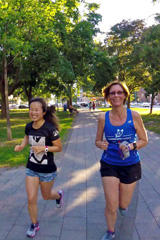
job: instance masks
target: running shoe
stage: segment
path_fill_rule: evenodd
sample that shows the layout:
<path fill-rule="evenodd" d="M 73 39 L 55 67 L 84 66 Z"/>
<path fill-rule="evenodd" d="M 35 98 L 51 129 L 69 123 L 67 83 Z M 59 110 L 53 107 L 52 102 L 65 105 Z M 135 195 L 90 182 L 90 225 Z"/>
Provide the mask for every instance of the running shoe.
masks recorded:
<path fill-rule="evenodd" d="M 120 207 L 119 206 L 118 210 L 121 216 L 125 216 L 128 210 L 128 208 L 124 209 Z"/>
<path fill-rule="evenodd" d="M 27 230 L 26 235 L 29 237 L 34 237 L 36 233 L 36 231 L 38 231 L 40 227 L 39 226 L 39 222 L 38 222 L 35 224 L 32 223 L 29 229 Z"/>
<path fill-rule="evenodd" d="M 115 238 L 115 232 L 107 231 L 106 233 L 101 240 L 111 240 Z"/>
<path fill-rule="evenodd" d="M 56 204 L 57 208 L 61 208 L 63 204 L 63 197 L 64 193 L 63 190 L 59 190 L 57 193 L 60 195 L 60 199 L 56 199 Z"/>

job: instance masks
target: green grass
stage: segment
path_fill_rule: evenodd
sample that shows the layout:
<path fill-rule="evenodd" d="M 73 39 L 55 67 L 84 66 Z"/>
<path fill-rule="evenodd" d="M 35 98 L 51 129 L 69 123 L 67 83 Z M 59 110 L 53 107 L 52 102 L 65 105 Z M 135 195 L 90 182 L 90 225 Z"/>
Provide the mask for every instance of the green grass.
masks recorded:
<path fill-rule="evenodd" d="M 130 108 L 133 110 L 138 112 L 141 116 L 143 120 L 144 124 L 146 128 L 147 129 L 159 134 L 160 134 L 160 110 L 154 109 L 153 108 L 153 113 L 151 115 L 149 114 L 150 110 L 149 109 L 141 108 Z M 107 111 L 111 109 L 112 108 L 99 108 L 99 110 L 103 111 Z"/>
<path fill-rule="evenodd" d="M 4 119 L 0 119 L 0 167 L 4 167 L 7 166 L 12 167 L 21 165 L 25 165 L 27 161 L 29 152 L 29 146 L 25 147 L 21 152 L 14 152 L 14 149 L 15 145 L 20 144 L 23 138 L 25 133 L 24 132 L 25 126 L 27 122 L 30 122 L 30 120 L 27 109 L 23 110 L 11 110 L 10 113 L 11 123 L 12 137 L 12 141 L 6 141 L 7 135 L 6 120 Z M 69 112 L 66 112 L 60 111 L 56 113 L 60 120 L 60 126 L 61 128 L 60 135 L 62 142 L 65 140 L 68 131 L 72 125 L 72 124 L 74 117 L 70 116 Z"/>

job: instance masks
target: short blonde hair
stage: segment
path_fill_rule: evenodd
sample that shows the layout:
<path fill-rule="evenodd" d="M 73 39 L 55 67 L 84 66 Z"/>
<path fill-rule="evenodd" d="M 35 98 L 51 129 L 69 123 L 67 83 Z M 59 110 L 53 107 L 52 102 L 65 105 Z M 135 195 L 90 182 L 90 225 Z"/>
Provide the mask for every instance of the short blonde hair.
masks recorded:
<path fill-rule="evenodd" d="M 128 88 L 125 82 L 120 81 L 118 80 L 114 80 L 116 81 L 111 82 L 106 86 L 102 89 L 102 92 L 104 96 L 105 100 L 111 104 L 109 99 L 109 95 L 110 89 L 112 86 L 117 85 L 121 86 L 123 90 L 126 97 L 124 100 L 123 104 L 125 104 L 126 100 L 130 95 L 129 89 Z"/>

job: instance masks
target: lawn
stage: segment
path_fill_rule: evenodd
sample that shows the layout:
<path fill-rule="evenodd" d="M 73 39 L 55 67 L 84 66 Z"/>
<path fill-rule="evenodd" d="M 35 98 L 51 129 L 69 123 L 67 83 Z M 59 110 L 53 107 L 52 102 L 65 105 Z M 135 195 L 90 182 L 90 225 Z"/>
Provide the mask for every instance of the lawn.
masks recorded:
<path fill-rule="evenodd" d="M 11 141 L 7 141 L 6 139 L 7 133 L 6 124 L 6 120 L 4 119 L 0 119 L 0 167 L 5 166 L 12 166 L 10 167 L 21 165 L 25 165 L 28 157 L 29 150 L 29 146 L 28 146 L 21 152 L 14 152 L 14 149 L 15 145 L 20 144 L 24 136 L 24 132 L 25 126 L 27 122 L 30 122 L 30 120 L 27 109 L 23 110 L 12 110 L 10 111 L 11 123 L 12 136 L 13 140 Z M 56 113 L 60 120 L 60 126 L 62 130 L 60 132 L 60 136 L 62 141 L 64 141 L 67 135 L 68 130 L 72 125 L 72 124 L 74 117 L 70 116 L 69 112 L 66 112 L 60 111 Z"/>

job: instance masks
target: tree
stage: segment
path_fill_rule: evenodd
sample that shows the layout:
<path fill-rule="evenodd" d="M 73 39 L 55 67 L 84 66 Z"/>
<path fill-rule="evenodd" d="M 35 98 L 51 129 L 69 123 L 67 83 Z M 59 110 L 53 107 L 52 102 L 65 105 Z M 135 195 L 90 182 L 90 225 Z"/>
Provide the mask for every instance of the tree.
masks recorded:
<path fill-rule="evenodd" d="M 59 42 L 55 29 L 53 29 L 54 15 L 55 17 L 56 12 L 62 11 L 64 16 L 67 12 L 71 17 L 73 8 L 77 7 L 78 0 L 76 2 L 75 0 L 61 1 L 58 0 L 54 3 L 49 0 L 37 1 L 39 0 L 24 0 L 18 1 L 12 0 L 10 1 L 0 1 L 0 13 L 1 17 L 0 28 L 1 29 L 0 36 L 0 50 L 1 48 L 0 57 L 1 67 L 2 73 L 0 76 L 0 91 L 2 98 L 2 115 L 4 118 L 7 114 L 7 120 L 9 115 L 8 99 L 8 82 L 10 83 L 9 88 L 12 89 L 12 93 L 18 87 L 23 84 L 24 86 L 29 85 L 30 90 L 29 97 L 31 96 L 31 88 L 35 87 L 35 83 L 40 79 L 37 76 L 37 72 L 42 73 L 39 68 L 43 68 L 43 70 L 47 72 L 50 68 L 51 64 L 50 63 L 49 68 L 46 69 L 47 64 L 42 64 L 37 67 L 33 66 L 32 67 L 27 64 L 27 60 L 30 58 L 29 54 L 35 53 L 37 54 L 35 47 L 39 44 L 44 45 L 46 42 L 51 43 L 53 50 L 55 45 Z M 27 69 L 31 71 L 28 71 L 28 75 L 25 75 L 28 81 L 24 80 L 24 74 Z M 24 70 L 24 66 L 26 66 L 29 68 L 25 69 Z M 32 60 L 35 60 L 34 56 Z M 6 125 L 9 127 L 9 123 Z"/>
<path fill-rule="evenodd" d="M 57 90 L 66 95 L 70 103 L 72 103 L 72 97 L 74 89 L 74 85 L 81 85 L 85 82 L 89 83 L 89 77 L 91 73 L 91 67 L 93 63 L 95 43 L 94 42 L 94 38 L 99 30 L 97 27 L 97 25 L 101 19 L 101 15 L 95 13 L 96 9 L 98 8 L 98 4 L 88 4 L 88 13 L 85 14 L 85 19 L 83 18 L 77 13 L 78 17 L 71 21 L 67 22 L 65 18 L 61 14 L 57 15 L 57 24 L 61 21 L 61 28 L 58 28 L 59 41 L 62 43 L 59 48 L 60 53 L 60 61 L 59 70 L 54 69 L 53 73 L 48 80 L 48 84 L 52 85 L 50 90 L 55 92 L 55 90 L 57 95 Z M 50 83 L 54 81 L 54 84 Z"/>
<path fill-rule="evenodd" d="M 114 56 L 109 56 L 108 51 L 108 50 L 105 45 L 104 47 L 101 42 L 97 44 L 95 44 L 94 58 L 93 61 L 92 71 L 91 80 L 92 78 L 94 82 L 93 87 L 92 91 L 97 95 L 99 94 L 97 93 L 101 93 L 103 87 L 107 85 L 107 83 L 108 83 L 114 79 L 115 79 L 116 75 L 115 60 Z"/>
<path fill-rule="evenodd" d="M 63 44 L 63 39 L 65 39 L 65 32 L 63 31 L 66 25 L 66 32 L 69 31 L 72 21 L 77 21 L 78 17 L 78 7 L 80 0 L 64 0 L 62 1 L 58 0 L 54 1 L 46 0 L 41 1 L 35 0 L 18 1 L 13 0 L 9 1 L 1 1 L 0 10 L 3 16 L 0 27 L 3 28 L 5 22 L 10 29 L 10 32 L 7 28 L 7 43 L 11 39 L 12 44 L 7 46 L 7 57 L 12 58 L 11 63 L 8 64 L 7 71 L 9 75 L 9 65 L 12 70 L 10 73 L 9 86 L 13 93 L 17 87 L 23 86 L 30 99 L 35 89 L 39 87 L 40 76 L 45 73 L 49 72 L 49 69 L 55 71 L 55 60 L 58 61 L 57 56 L 60 52 Z M 2 77 L 0 79 L 0 90 L 2 97 L 2 115 L 5 116 L 5 111 L 3 111 L 5 103 L 5 97 L 3 97 L 4 89 L 4 81 Z M 51 61 L 46 61 L 45 57 L 46 56 L 53 52 L 57 52 L 51 56 L 55 59 Z M 3 30 L 0 35 L 2 40 L 0 43 L 3 47 Z M 40 48 L 48 51 L 47 53 L 42 51 L 40 55 Z M 33 65 L 29 64 L 30 59 Z M 41 60 L 45 60 L 44 62 L 40 61 Z"/>
<path fill-rule="evenodd" d="M 160 57 L 159 59 L 160 53 L 160 24 L 157 25 L 153 26 L 152 26 L 146 29 L 146 30 L 143 35 L 142 39 L 138 47 L 139 55 L 140 59 L 143 59 L 143 66 L 146 70 L 147 73 L 146 76 L 148 79 L 145 89 L 148 95 L 151 94 L 152 96 L 151 103 L 150 114 L 152 113 L 152 109 L 155 96 L 157 95 L 160 90 L 160 80 L 159 82 L 160 76 Z"/>
<path fill-rule="evenodd" d="M 108 50 L 110 56 L 114 56 L 117 70 L 117 75 L 120 80 L 126 82 L 128 86 L 131 93 L 137 89 L 139 87 L 143 85 L 143 76 L 144 72 L 142 66 L 136 61 L 134 47 L 140 42 L 144 29 L 144 22 L 141 20 L 129 21 L 123 20 L 122 22 L 117 24 L 112 27 L 105 40 Z M 128 102 L 128 108 L 130 105 L 130 98 Z"/>
<path fill-rule="evenodd" d="M 39 27 L 40 22 L 44 21 L 40 15 L 42 11 L 43 1 L 40 5 L 39 1 L 33 0 L 34 1 L 29 0 L 23 1 L 25 0 L 17 1 L 13 0 L 9 1 L 0 1 L 0 12 L 1 16 L 0 27 L 1 30 L 0 35 L 1 36 L 0 41 L 0 46 L 2 50 L 2 53 L 5 48 L 5 52 L 6 60 L 7 64 L 6 65 L 7 69 L 4 69 L 2 64 L 1 67 L 2 73 L 5 72 L 7 73 L 7 80 L 9 74 L 11 81 L 9 81 L 9 88 L 11 88 L 13 93 L 16 87 L 20 86 L 19 77 L 21 72 L 22 66 L 22 60 L 26 53 L 30 47 L 30 39 L 34 40 L 38 37 L 39 30 L 38 25 Z M 5 107 L 7 100 L 4 95 L 4 87 L 5 89 L 4 78 L 1 74 L 0 81 L 0 92 L 2 96 L 2 116 L 5 117 L 6 112 Z M 4 63 L 4 54 L 1 54 L 1 62 Z M 47 12 L 43 10 L 43 15 Z"/>

